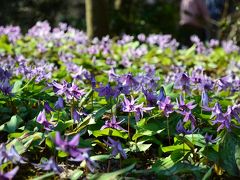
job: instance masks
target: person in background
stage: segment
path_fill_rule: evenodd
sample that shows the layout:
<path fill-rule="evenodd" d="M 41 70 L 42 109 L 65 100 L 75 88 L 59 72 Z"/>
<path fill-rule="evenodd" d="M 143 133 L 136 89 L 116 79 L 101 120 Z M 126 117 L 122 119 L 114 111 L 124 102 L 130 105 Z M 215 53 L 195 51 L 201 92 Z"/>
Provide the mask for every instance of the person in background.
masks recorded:
<path fill-rule="evenodd" d="M 208 9 L 204 1 L 205 0 L 183 0 L 181 1 L 180 12 L 180 22 L 179 35 L 179 39 L 180 43 L 184 46 L 188 46 L 188 47 L 192 45 L 192 43 L 190 39 L 192 35 L 197 35 L 201 41 L 205 41 L 207 37 L 206 31 L 210 20 Z"/>

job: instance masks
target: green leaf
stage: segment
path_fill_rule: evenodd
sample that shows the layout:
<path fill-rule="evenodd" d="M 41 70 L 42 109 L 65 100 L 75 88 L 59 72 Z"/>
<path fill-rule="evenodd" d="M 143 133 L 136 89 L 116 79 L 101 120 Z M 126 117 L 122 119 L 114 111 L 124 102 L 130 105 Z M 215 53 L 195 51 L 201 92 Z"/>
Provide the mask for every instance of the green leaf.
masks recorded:
<path fill-rule="evenodd" d="M 12 92 L 13 93 L 17 93 L 20 89 L 22 84 L 22 80 L 16 80 L 13 87 Z"/>
<path fill-rule="evenodd" d="M 10 121 L 9 121 L 4 124 L 0 126 L 0 131 L 3 130 L 1 131 L 5 131 L 9 133 L 12 133 L 16 131 L 16 128 L 17 130 L 23 121 L 18 115 L 15 115 L 11 117 Z"/>
<path fill-rule="evenodd" d="M 62 151 L 58 151 L 58 157 L 59 157 L 63 158 L 68 156 L 68 154 L 66 152 Z"/>
<path fill-rule="evenodd" d="M 212 172 L 213 167 L 211 167 L 203 177 L 202 180 L 209 180 L 211 178 Z"/>
<path fill-rule="evenodd" d="M 107 129 L 93 131 L 93 135 L 96 137 L 103 136 L 114 136 L 119 137 L 125 139 L 129 138 L 128 137 L 128 134 L 125 132 L 110 128 L 105 128 Z"/>
<path fill-rule="evenodd" d="M 143 142 L 137 142 L 139 143 L 131 142 L 130 143 L 130 147 L 129 148 L 131 152 L 144 152 L 150 148 L 152 144 L 143 144 Z"/>
<path fill-rule="evenodd" d="M 91 159 L 95 161 L 106 161 L 107 160 L 112 156 L 108 154 L 101 154 L 103 155 L 99 155 L 91 156 Z"/>
<path fill-rule="evenodd" d="M 191 143 L 200 147 L 205 147 L 206 145 L 205 138 L 200 134 L 188 134 L 190 135 L 185 135 L 185 138 L 189 140 Z"/>
<path fill-rule="evenodd" d="M 162 151 L 165 152 L 163 153 L 177 150 L 183 150 L 183 144 L 179 144 L 170 146 L 162 147 Z M 187 146 L 185 144 L 184 148 L 185 152 L 187 149 L 187 151 L 192 150 Z"/>
<path fill-rule="evenodd" d="M 205 147 L 203 151 L 201 153 L 208 158 L 208 160 L 212 161 L 217 164 L 219 160 L 219 156 L 218 152 L 213 149 L 212 147 L 208 146 L 206 147 Z"/>
<path fill-rule="evenodd" d="M 152 168 L 152 169 L 156 174 L 161 175 L 168 176 L 172 176 L 173 174 L 190 173 L 191 173 L 198 177 L 201 177 L 201 173 L 205 173 L 206 171 L 206 169 L 202 167 L 198 166 L 196 166 L 189 164 L 185 163 L 181 163 L 180 160 L 183 158 L 180 158 L 178 162 L 174 162 L 171 157 L 172 156 L 167 156 L 169 157 L 163 158 L 155 163 Z"/>
<path fill-rule="evenodd" d="M 165 130 L 161 128 L 158 122 L 152 122 L 145 124 L 144 122 L 143 125 L 141 120 L 141 122 L 137 124 L 137 130 L 135 134 L 133 135 L 132 140 L 136 140 L 140 137 L 145 136 L 152 136 L 156 134 L 159 134 Z"/>
<path fill-rule="evenodd" d="M 44 175 L 33 178 L 33 180 L 43 180 L 48 179 L 55 174 L 54 172 L 50 172 L 45 174 Z"/>
<path fill-rule="evenodd" d="M 77 180 L 83 175 L 83 171 L 79 169 L 74 170 L 71 174 L 70 179 L 73 180 Z"/>
<path fill-rule="evenodd" d="M 226 131 L 226 136 L 225 134 L 223 141 L 219 144 L 220 166 L 230 174 L 228 175 L 234 176 L 238 176 L 239 174 L 239 170 L 236 161 L 235 155 L 239 156 L 238 147 L 240 145 L 238 137 L 235 136 L 235 134 L 227 132 Z"/>
<path fill-rule="evenodd" d="M 92 175 L 88 175 L 90 176 L 86 179 L 95 180 L 113 180 L 118 179 L 118 176 L 122 175 L 132 170 L 135 166 L 135 164 L 133 164 L 123 169 L 121 169 L 117 171 L 109 173 L 100 173 Z"/>
<path fill-rule="evenodd" d="M 186 137 L 180 136 L 176 136 L 177 139 L 184 143 L 194 152 L 194 146 L 191 141 L 189 141 Z"/>
<path fill-rule="evenodd" d="M 88 93 L 84 95 L 84 96 L 81 100 L 79 104 L 80 107 L 82 107 L 82 106 L 88 99 L 93 93 L 94 92 L 93 89 L 90 89 Z"/>
<path fill-rule="evenodd" d="M 240 170 L 240 145 L 238 145 L 236 146 L 235 157 L 236 162 L 239 172 Z"/>
<path fill-rule="evenodd" d="M 112 107 L 109 105 L 107 105 L 101 108 L 95 112 L 94 112 L 93 116 L 95 119 L 96 120 L 97 120 L 102 117 L 105 113 L 107 111 Z"/>

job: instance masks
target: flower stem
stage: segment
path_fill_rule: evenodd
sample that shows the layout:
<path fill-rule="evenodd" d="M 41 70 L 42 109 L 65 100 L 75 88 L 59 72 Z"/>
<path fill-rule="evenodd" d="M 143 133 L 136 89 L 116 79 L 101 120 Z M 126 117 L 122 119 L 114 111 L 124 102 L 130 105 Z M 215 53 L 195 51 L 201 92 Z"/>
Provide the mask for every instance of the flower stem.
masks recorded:
<path fill-rule="evenodd" d="M 170 136 L 169 123 L 168 116 L 167 118 L 167 129 L 168 137 L 169 145 L 171 145 Z"/>
<path fill-rule="evenodd" d="M 130 112 L 128 115 L 128 135 L 130 139 Z"/>
<path fill-rule="evenodd" d="M 111 160 L 110 158 L 108 161 L 107 173 L 108 172 L 110 172 Z"/>

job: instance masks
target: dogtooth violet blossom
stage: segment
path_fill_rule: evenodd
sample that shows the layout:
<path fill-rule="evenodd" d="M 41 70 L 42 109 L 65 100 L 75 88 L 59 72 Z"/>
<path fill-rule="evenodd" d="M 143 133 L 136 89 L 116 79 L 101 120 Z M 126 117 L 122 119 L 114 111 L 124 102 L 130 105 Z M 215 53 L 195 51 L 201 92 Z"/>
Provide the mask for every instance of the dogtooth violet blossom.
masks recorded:
<path fill-rule="evenodd" d="M 59 132 L 56 132 L 56 135 L 55 142 L 59 149 L 63 150 L 64 151 L 69 153 L 69 154 L 72 158 L 69 159 L 72 161 L 77 161 L 77 162 L 85 160 L 88 167 L 92 172 L 94 171 L 94 167 L 98 166 L 97 165 L 94 161 L 91 160 L 88 154 L 89 148 L 77 148 L 78 144 L 79 144 L 80 134 L 75 135 L 70 141 L 66 140 L 68 139 L 62 140 Z"/>
<path fill-rule="evenodd" d="M 131 97 L 131 101 L 129 101 L 124 95 L 124 99 L 122 103 L 122 108 L 123 112 L 134 112 L 136 121 L 138 121 L 142 116 L 143 118 L 143 112 L 148 111 L 153 109 L 155 107 L 143 107 L 143 103 L 139 104 L 140 105 L 135 104 L 136 99 L 135 101 L 132 95 Z"/>
<path fill-rule="evenodd" d="M 100 97 L 106 97 L 106 99 L 108 99 L 113 96 L 114 96 L 114 91 L 111 87 L 110 84 L 108 84 L 105 86 L 104 87 L 101 83 L 99 88 L 95 88 L 95 89 L 99 94 Z"/>
<path fill-rule="evenodd" d="M 204 137 L 205 141 L 207 144 L 212 143 L 212 144 L 215 143 L 220 139 L 218 138 L 213 139 L 213 135 L 208 135 L 208 133 L 206 133 Z"/>
<path fill-rule="evenodd" d="M 122 103 L 122 108 L 123 112 L 135 112 L 136 110 L 137 105 L 135 103 L 136 99 L 135 101 L 132 95 L 131 97 L 131 101 L 129 101 L 124 95 L 124 99 Z"/>
<path fill-rule="evenodd" d="M 192 109 L 194 109 L 197 105 L 196 103 L 194 106 L 193 102 L 194 104 L 194 101 L 188 102 L 186 105 L 185 101 L 184 101 L 182 96 L 180 94 L 179 100 L 179 102 L 177 98 L 177 100 L 178 110 L 175 112 L 179 112 L 178 113 L 183 115 L 184 117 L 183 121 L 185 122 L 190 121 L 191 121 L 192 125 L 192 127 L 195 127 L 196 123 L 196 120 L 193 114 L 192 113 Z"/>
<path fill-rule="evenodd" d="M 65 81 L 64 80 L 62 84 L 61 84 L 54 81 L 53 80 L 52 84 L 51 84 L 56 95 L 62 95 L 64 94 L 68 100 L 72 100 L 74 98 L 78 99 L 84 95 L 85 94 L 84 90 L 80 90 L 76 84 L 72 83 L 68 83 Z"/>
<path fill-rule="evenodd" d="M 80 122 L 83 117 L 87 115 L 84 111 L 79 112 L 76 108 L 74 108 L 72 114 L 73 112 L 72 116 L 73 116 L 74 123 Z"/>
<path fill-rule="evenodd" d="M 155 108 L 153 107 L 143 107 L 143 103 L 141 103 L 141 104 L 136 106 L 135 109 L 135 113 L 134 111 L 135 116 L 135 120 L 138 121 L 142 118 L 143 118 L 143 112 L 149 111 Z"/>
<path fill-rule="evenodd" d="M 52 109 L 47 101 L 45 101 L 44 104 L 44 108 L 46 113 L 51 114 L 51 112 L 55 111 Z"/>
<path fill-rule="evenodd" d="M 58 149 L 59 149 L 68 153 L 72 156 L 76 156 L 77 153 L 78 155 L 77 147 L 79 143 L 80 138 L 80 134 L 75 135 L 69 142 L 66 137 L 65 141 L 64 139 L 63 141 L 60 134 L 61 133 L 57 131 L 56 133 L 55 142 L 58 147 Z"/>
<path fill-rule="evenodd" d="M 231 126 L 231 109 L 229 105 L 228 109 L 226 113 L 223 113 L 221 107 L 219 103 L 217 102 L 212 109 L 210 107 L 210 109 L 212 112 L 211 118 L 215 117 L 215 120 L 213 120 L 213 125 L 217 124 L 219 125 L 217 130 L 218 132 L 222 129 L 226 128 L 229 132 L 231 129 L 230 130 Z"/>
<path fill-rule="evenodd" d="M 121 143 L 118 141 L 113 140 L 112 138 L 108 137 L 108 142 L 104 141 L 106 145 L 107 145 L 112 148 L 112 156 L 116 157 L 115 156 L 119 153 L 125 160 L 127 158 L 127 154 L 126 153 L 123 149 Z"/>
<path fill-rule="evenodd" d="M 186 104 L 182 96 L 183 95 L 180 95 L 179 100 L 178 102 L 178 99 L 176 99 L 178 107 L 178 110 L 183 111 L 189 111 L 193 109 L 197 106 L 197 104 L 193 104 L 194 102 L 195 101 L 191 101 Z"/>
<path fill-rule="evenodd" d="M 10 146 L 12 147 L 8 150 L 7 151 L 6 146 L 3 142 L 0 146 L 0 164 L 7 163 L 5 162 L 10 161 L 15 164 L 19 163 L 23 164 L 26 163 L 26 159 L 19 155 L 19 154 L 16 150 L 14 146 Z"/>
<path fill-rule="evenodd" d="M 170 115 L 173 111 L 173 106 L 175 105 L 171 104 L 171 100 L 169 96 L 165 97 L 167 98 L 163 98 L 165 99 L 161 101 L 158 101 L 159 109 L 160 109 L 165 113 L 163 114 L 167 117 L 169 117 L 169 113 Z"/>
<path fill-rule="evenodd" d="M 124 120 L 124 119 L 121 121 L 117 122 L 116 117 L 114 114 L 111 119 L 107 121 L 105 121 L 105 124 L 101 127 L 100 131 L 101 130 L 108 128 L 113 128 L 114 129 L 126 131 L 126 130 L 121 127 L 120 125 Z"/>
<path fill-rule="evenodd" d="M 10 180 L 14 178 L 14 177 L 17 173 L 19 169 L 18 165 L 17 167 L 16 167 L 10 171 L 6 173 L 4 173 L 0 171 L 0 179 L 3 180 Z"/>
<path fill-rule="evenodd" d="M 56 132 L 56 135 L 55 142 L 59 149 L 64 150 L 62 151 L 68 152 L 71 157 L 73 157 L 68 160 L 74 161 L 78 161 L 77 162 L 85 160 L 88 168 L 89 168 L 89 170 L 93 172 L 95 167 L 98 165 L 94 162 L 94 161 L 90 159 L 88 152 L 91 149 L 89 148 L 77 148 L 78 144 L 79 144 L 80 134 L 75 135 L 70 141 L 66 140 L 68 139 L 62 140 L 59 132 Z"/>
<path fill-rule="evenodd" d="M 5 79 L 4 81 L 0 82 L 0 89 L 4 95 L 10 95 L 12 90 L 12 88 L 10 84 L 9 85 L 9 80 Z"/>
<path fill-rule="evenodd" d="M 55 104 L 54 107 L 58 110 L 65 108 L 64 107 L 64 101 L 62 97 L 58 97 L 58 99 Z"/>
<path fill-rule="evenodd" d="M 191 127 L 191 130 L 186 129 L 184 126 L 183 120 L 182 122 L 181 120 L 177 123 L 176 130 L 180 135 L 182 132 L 183 135 L 192 134 L 194 131 L 194 127 Z"/>
<path fill-rule="evenodd" d="M 44 126 L 44 130 L 45 129 L 48 131 L 52 130 L 54 126 L 53 127 L 53 123 L 52 125 L 46 118 L 45 110 L 44 110 L 40 112 L 37 117 L 36 120 L 38 123 L 43 125 Z"/>
<path fill-rule="evenodd" d="M 123 85 L 126 85 L 132 88 L 134 88 L 138 87 L 139 83 L 138 82 L 135 78 L 131 73 L 127 73 L 129 74 L 122 75 L 119 80 Z"/>
<path fill-rule="evenodd" d="M 85 161 L 88 168 L 91 172 L 94 172 L 95 168 L 98 167 L 98 164 L 91 159 L 89 155 L 90 148 L 79 148 L 77 149 L 78 153 L 78 154 L 69 159 L 71 161 L 80 162 Z"/>
<path fill-rule="evenodd" d="M 174 83 L 174 87 L 175 89 L 179 89 L 185 91 L 186 93 L 190 93 L 190 80 L 189 76 L 185 73 L 180 73 L 176 75 L 176 79 Z"/>
<path fill-rule="evenodd" d="M 201 97 L 201 106 L 204 107 L 208 107 L 209 101 L 208 95 L 206 91 L 203 91 Z"/>
<path fill-rule="evenodd" d="M 53 157 L 50 158 L 50 159 L 46 161 L 42 160 L 41 160 L 40 164 L 34 164 L 35 167 L 45 171 L 53 171 L 58 174 L 60 174 L 63 170 L 62 168 L 58 166 L 58 165 L 55 161 Z"/>

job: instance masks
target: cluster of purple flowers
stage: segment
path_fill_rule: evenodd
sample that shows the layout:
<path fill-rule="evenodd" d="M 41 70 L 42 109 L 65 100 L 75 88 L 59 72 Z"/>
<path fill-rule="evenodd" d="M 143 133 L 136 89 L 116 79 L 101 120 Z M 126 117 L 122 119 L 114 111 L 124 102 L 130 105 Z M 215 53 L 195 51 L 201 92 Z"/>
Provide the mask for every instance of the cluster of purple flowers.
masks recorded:
<path fill-rule="evenodd" d="M 5 70 L 3 70 L 0 66 L 0 89 L 4 95 L 8 95 L 11 94 L 12 87 L 11 86 L 9 82 L 11 75 L 9 71 Z"/>
<path fill-rule="evenodd" d="M 80 138 L 80 134 L 75 135 L 69 142 L 67 139 L 63 140 L 59 132 L 56 132 L 56 135 L 55 142 L 59 150 L 61 150 L 67 152 L 71 156 L 70 160 L 78 162 L 85 161 L 87 166 L 92 173 L 97 166 L 97 164 L 90 158 L 89 154 L 90 148 L 80 148 L 78 147 Z"/>

